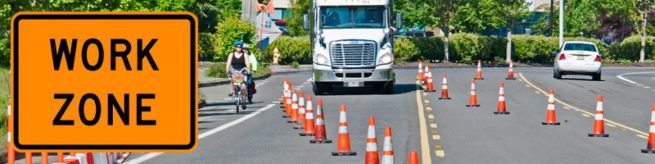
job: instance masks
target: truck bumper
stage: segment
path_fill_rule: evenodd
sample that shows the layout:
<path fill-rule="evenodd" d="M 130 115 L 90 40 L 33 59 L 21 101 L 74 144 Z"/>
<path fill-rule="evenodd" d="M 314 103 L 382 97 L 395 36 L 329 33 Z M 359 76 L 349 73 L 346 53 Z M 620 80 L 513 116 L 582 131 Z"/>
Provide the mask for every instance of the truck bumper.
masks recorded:
<path fill-rule="evenodd" d="M 391 65 L 382 66 L 378 66 L 374 68 L 362 69 L 334 69 L 328 66 L 320 66 L 314 65 L 313 70 L 313 78 L 314 82 L 347 82 L 351 81 L 370 82 L 387 82 L 394 81 L 395 74 L 392 69 Z"/>

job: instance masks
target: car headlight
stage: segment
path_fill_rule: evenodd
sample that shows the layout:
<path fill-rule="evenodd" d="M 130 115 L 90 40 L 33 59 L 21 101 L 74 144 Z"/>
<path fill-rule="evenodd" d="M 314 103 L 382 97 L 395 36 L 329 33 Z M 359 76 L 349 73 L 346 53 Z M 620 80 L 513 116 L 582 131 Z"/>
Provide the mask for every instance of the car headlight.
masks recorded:
<path fill-rule="evenodd" d="M 393 60 L 393 55 L 390 53 L 386 53 L 382 55 L 378 60 L 377 65 L 383 65 L 392 63 L 394 59 Z"/>
<path fill-rule="evenodd" d="M 320 53 L 319 53 L 316 55 L 315 64 L 320 65 L 329 66 L 329 61 L 327 57 L 327 56 L 324 55 Z"/>

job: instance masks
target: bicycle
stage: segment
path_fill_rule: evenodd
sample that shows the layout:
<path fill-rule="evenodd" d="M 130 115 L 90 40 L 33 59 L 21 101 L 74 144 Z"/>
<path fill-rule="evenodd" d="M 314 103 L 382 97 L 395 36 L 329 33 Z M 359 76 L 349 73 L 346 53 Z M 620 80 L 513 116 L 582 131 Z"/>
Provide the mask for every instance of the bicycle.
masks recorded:
<path fill-rule="evenodd" d="M 235 102 L 236 110 L 237 115 L 239 112 L 239 108 L 241 105 L 241 109 L 245 110 L 246 108 L 247 96 L 246 98 L 247 92 L 246 95 L 241 87 L 241 86 L 244 82 L 244 77 L 242 73 L 238 73 L 234 80 L 234 92 L 233 97 Z"/>

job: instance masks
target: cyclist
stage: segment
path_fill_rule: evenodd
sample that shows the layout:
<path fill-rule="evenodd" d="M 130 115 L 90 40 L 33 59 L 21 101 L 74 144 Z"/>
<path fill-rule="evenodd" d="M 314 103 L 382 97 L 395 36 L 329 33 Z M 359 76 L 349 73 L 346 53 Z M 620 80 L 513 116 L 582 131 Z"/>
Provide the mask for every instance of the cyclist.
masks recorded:
<path fill-rule="evenodd" d="M 255 84 L 253 80 L 253 76 L 258 68 L 258 65 L 256 57 L 250 50 L 250 45 L 248 44 L 244 44 L 243 47 L 244 53 L 247 54 L 248 54 L 249 58 L 248 57 L 249 62 L 250 74 L 247 75 L 247 79 L 246 82 L 248 85 L 248 93 L 249 103 L 252 103 L 251 98 L 252 100 L 252 95 L 254 95 L 256 93 Z"/>
<path fill-rule="evenodd" d="M 249 67 L 247 63 L 249 62 L 248 57 L 249 59 L 248 54 L 244 53 L 242 47 L 244 43 L 242 43 L 244 42 L 239 40 L 234 43 L 235 49 L 235 51 L 229 54 L 227 59 L 226 70 L 230 73 L 231 87 L 229 96 L 232 96 L 234 93 L 234 81 L 238 76 L 242 76 L 248 74 L 249 70 Z M 241 88 L 244 89 L 246 88 L 245 84 L 241 84 Z M 241 73 L 240 75 L 236 73 Z"/>

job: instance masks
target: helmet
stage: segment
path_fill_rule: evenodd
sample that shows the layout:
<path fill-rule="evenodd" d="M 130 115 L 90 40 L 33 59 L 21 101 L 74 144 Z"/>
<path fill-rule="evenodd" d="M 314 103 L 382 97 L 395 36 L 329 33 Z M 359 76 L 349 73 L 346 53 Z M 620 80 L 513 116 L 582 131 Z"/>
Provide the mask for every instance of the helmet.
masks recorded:
<path fill-rule="evenodd" d="M 244 42 L 243 44 L 243 41 L 239 40 L 235 42 L 234 45 L 235 46 L 243 46 Z"/>
<path fill-rule="evenodd" d="M 243 44 L 243 48 L 249 49 L 250 48 L 249 44 L 245 43 Z"/>

